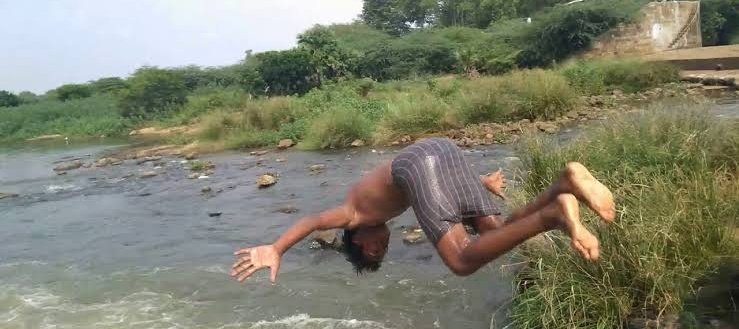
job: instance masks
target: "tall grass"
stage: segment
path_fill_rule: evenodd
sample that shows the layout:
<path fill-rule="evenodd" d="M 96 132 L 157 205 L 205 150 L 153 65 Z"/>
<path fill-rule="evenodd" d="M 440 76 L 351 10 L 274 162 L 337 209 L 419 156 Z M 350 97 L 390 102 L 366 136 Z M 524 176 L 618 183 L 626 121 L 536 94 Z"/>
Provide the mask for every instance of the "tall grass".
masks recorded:
<path fill-rule="evenodd" d="M 358 139 L 367 140 L 371 135 L 373 128 L 370 121 L 359 111 L 355 109 L 335 108 L 325 112 L 311 122 L 301 147 L 310 150 L 331 148 L 344 147 L 349 146 L 354 140 Z"/>
<path fill-rule="evenodd" d="M 615 89 L 619 89 L 625 92 L 632 93 L 659 86 L 666 83 L 679 81 L 679 70 L 670 64 L 658 62 L 646 62 L 630 59 L 632 60 L 606 60 L 574 61 L 564 65 L 559 69 L 560 73 L 565 76 L 570 83 L 581 92 L 590 95 L 603 93 Z"/>
<path fill-rule="evenodd" d="M 739 186 L 737 164 L 739 157 L 739 132 L 734 125 L 718 121 L 702 110 L 669 103 L 638 115 L 623 115 L 588 133 L 586 137 L 566 147 L 556 147 L 541 140 L 534 140 L 527 144 L 521 153 L 528 174 L 523 185 L 523 200 L 533 197 L 555 179 L 567 161 L 578 161 L 584 164 L 614 192 L 618 208 L 617 223 L 604 228 L 592 214 L 586 213 L 584 219 L 589 227 L 596 231 L 601 241 L 602 255 L 600 262 L 589 265 L 571 251 L 566 238 L 556 234 L 551 236 L 553 245 L 532 246 L 521 251 L 530 262 L 520 275 L 534 284 L 516 296 L 510 312 L 512 324 L 517 328 L 623 328 L 633 318 L 665 319 L 667 315 L 679 314 L 686 300 L 696 292 L 696 281 L 709 275 L 728 258 L 739 256 L 738 249 L 730 234 L 739 216 Z"/>
<path fill-rule="evenodd" d="M 0 108 L 0 140 L 16 140 L 51 134 L 74 135 L 89 135 L 93 136 L 121 134 L 133 125 L 131 121 L 121 117 L 115 104 L 115 100 L 110 96 L 95 96 L 87 98 L 65 101 L 48 100 L 9 108 Z"/>

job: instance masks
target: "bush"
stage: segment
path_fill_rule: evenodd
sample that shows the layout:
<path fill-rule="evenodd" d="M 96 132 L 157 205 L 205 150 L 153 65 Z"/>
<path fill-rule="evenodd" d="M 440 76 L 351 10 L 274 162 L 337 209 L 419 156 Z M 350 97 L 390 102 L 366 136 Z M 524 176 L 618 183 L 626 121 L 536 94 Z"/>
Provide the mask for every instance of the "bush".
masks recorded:
<path fill-rule="evenodd" d="M 165 70 L 152 67 L 144 67 L 136 71 L 131 78 L 128 78 L 129 88 L 124 90 L 120 94 L 119 105 L 123 116 L 129 118 L 149 119 L 161 116 L 176 109 L 187 101 L 186 97 L 188 90 L 181 75 L 169 70 Z"/>
<path fill-rule="evenodd" d="M 247 103 L 251 97 L 240 89 L 233 88 L 202 88 L 194 91 L 191 95 L 187 96 L 187 102 L 183 108 L 171 118 L 165 120 L 168 124 L 178 125 L 189 124 L 194 119 L 210 111 L 216 110 L 229 111 L 236 111 Z"/>
<path fill-rule="evenodd" d="M 739 31 L 739 0 L 701 0 L 700 5 L 701 21 L 700 21 L 703 45 L 708 46 L 723 45 L 732 44 L 732 38 L 736 36 Z"/>
<path fill-rule="evenodd" d="M 238 149 L 259 147 L 276 144 L 279 140 L 278 132 L 259 130 L 240 130 L 228 136 L 225 140 L 225 147 L 231 149 Z"/>
<path fill-rule="evenodd" d="M 359 59 L 358 68 L 360 76 L 370 77 L 378 81 L 403 79 L 417 75 L 446 73 L 454 70 L 457 60 L 453 47 L 448 44 L 409 44 L 401 41 L 397 41 L 388 45 L 384 45 L 367 52 L 364 56 Z"/>
<path fill-rule="evenodd" d="M 465 124 L 470 124 L 486 122 L 503 122 L 508 121 L 511 116 L 512 109 L 504 97 L 504 92 L 502 81 L 503 78 L 495 78 L 488 77 L 475 80 L 464 87 L 459 99 L 456 103 L 458 106 L 458 118 Z"/>
<path fill-rule="evenodd" d="M 601 239 L 601 260 L 594 264 L 587 264 L 572 252 L 567 239 L 558 234 L 549 235 L 554 244 L 543 246 L 528 246 L 521 253 L 530 263 L 519 275 L 531 284 L 514 298 L 511 310 L 512 325 L 517 328 L 618 328 L 626 326 L 631 318 L 662 318 L 680 313 L 686 299 L 696 292 L 696 281 L 714 272 L 723 261 L 739 256 L 730 231 L 739 216 L 739 183 L 736 179 L 739 138 L 737 130 L 711 116 L 705 110 L 683 105 L 664 104 L 664 108 L 652 109 L 643 114 L 618 116 L 573 144 L 562 149 L 536 139 L 521 151 L 521 155 L 528 175 L 524 180 L 522 201 L 533 198 L 554 180 L 567 161 L 578 161 L 584 164 L 614 192 L 619 214 L 616 223 L 606 228 L 593 224 L 598 221 L 593 214 L 584 213 L 584 221 Z"/>
<path fill-rule="evenodd" d="M 575 108 L 579 100 L 579 96 L 563 77 L 555 72 L 536 69 L 513 72 L 504 78 L 503 95 L 507 95 L 507 101 L 512 110 L 512 115 L 517 119 L 525 118 L 530 120 L 539 119 L 552 120 Z"/>
<path fill-rule="evenodd" d="M 17 106 L 21 104 L 21 101 L 19 97 L 12 93 L 4 90 L 0 90 L 0 107 L 12 107 Z"/>
<path fill-rule="evenodd" d="M 66 102 L 52 100 L 46 100 L 10 108 L 0 108 L 0 140 L 7 140 L 24 139 L 42 135 L 57 134 L 72 136 L 93 136 L 118 134 L 126 131 L 133 124 L 128 120 L 121 117 L 115 104 L 115 100 L 110 96 L 99 95 L 83 99 L 70 100 Z"/>
<path fill-rule="evenodd" d="M 359 139 L 367 140 L 370 136 L 372 132 L 372 126 L 371 122 L 355 109 L 339 108 L 334 108 L 327 111 L 311 121 L 304 140 L 301 144 L 302 148 L 311 150 L 320 149 L 344 147 L 349 146 L 354 140 Z"/>
<path fill-rule="evenodd" d="M 86 85 L 78 84 L 67 84 L 59 87 L 55 90 L 58 100 L 63 101 L 85 98 L 92 96 L 92 91 L 90 87 Z"/>
<path fill-rule="evenodd" d="M 388 104 L 388 112 L 380 123 L 381 128 L 378 133 L 376 139 L 384 141 L 388 139 L 408 134 L 421 134 L 440 131 L 446 129 L 452 128 L 457 126 L 457 124 L 450 106 L 443 100 L 428 94 L 420 93 L 413 94 L 408 97 L 400 97 Z"/>
<path fill-rule="evenodd" d="M 637 60 L 598 60 L 594 61 L 578 61 L 567 64 L 559 70 L 575 88 L 586 94 L 599 94 L 611 89 L 618 89 L 631 93 L 641 91 L 667 83 L 679 81 L 679 70 L 670 64 L 659 62 L 645 62 Z"/>
<path fill-rule="evenodd" d="M 258 65 L 256 68 L 260 75 L 262 80 L 268 88 L 267 94 L 271 95 L 283 95 L 304 94 L 313 88 L 319 85 L 318 77 L 315 75 L 316 69 L 312 63 L 310 54 L 306 50 L 298 48 L 284 51 L 272 51 L 256 54 Z"/>
<path fill-rule="evenodd" d="M 279 129 L 282 125 L 287 124 L 293 121 L 298 117 L 302 115 L 298 107 L 294 106 L 294 98 L 290 97 L 273 97 L 252 101 L 247 103 L 243 110 L 243 112 L 246 124 L 257 129 L 265 129 L 272 130 Z"/>

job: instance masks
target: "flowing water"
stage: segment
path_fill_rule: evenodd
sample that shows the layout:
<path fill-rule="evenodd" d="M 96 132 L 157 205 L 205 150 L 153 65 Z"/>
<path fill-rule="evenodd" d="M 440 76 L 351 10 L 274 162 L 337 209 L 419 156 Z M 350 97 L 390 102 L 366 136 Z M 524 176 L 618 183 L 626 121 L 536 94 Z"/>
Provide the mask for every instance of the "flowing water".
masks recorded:
<path fill-rule="evenodd" d="M 18 193 L 20 197 L 0 199 L 0 328 L 488 328 L 492 314 L 503 315 L 512 290 L 510 259 L 496 261 L 469 277 L 459 278 L 449 273 L 430 244 L 408 246 L 401 242 L 401 227 L 416 223 L 410 211 L 391 222 L 393 231 L 389 252 L 380 272 L 357 276 L 337 251 L 309 249 L 309 242 L 301 242 L 285 255 L 277 286 L 270 284 L 264 272 L 239 285 L 228 276 L 234 249 L 271 242 L 303 215 L 314 213 L 340 203 L 351 182 L 382 161 L 392 159 L 393 149 L 312 153 L 296 151 L 272 152 L 262 157 L 265 165 L 257 166 L 257 158 L 243 153 L 225 153 L 205 158 L 216 164 L 215 174 L 205 179 L 188 179 L 187 163 L 168 157 L 158 170 L 153 163 L 138 165 L 129 161 L 120 166 L 74 170 L 60 177 L 51 170 L 57 161 L 79 158 L 89 163 L 102 153 L 122 145 L 94 145 L 28 146 L 0 151 L 0 192 Z M 480 174 L 502 167 L 510 170 L 515 163 L 511 147 L 497 146 L 465 152 L 468 160 Z M 279 174 L 279 183 L 262 191 L 254 185 L 257 176 L 266 172 Z M 734 100 L 714 107 L 717 116 L 736 119 L 739 107 Z M 306 167 L 319 163 L 328 165 L 324 172 L 313 176 Z M 156 170 L 161 174 L 144 180 L 137 175 L 146 170 Z M 284 214 L 277 210 L 288 205 L 300 210 L 295 214 Z M 201 188 L 210 187 L 214 192 L 202 195 Z M 577 132 L 559 135 L 565 141 Z M 221 212 L 221 216 L 209 217 L 212 212 Z"/>
<path fill-rule="evenodd" d="M 401 226 L 415 224 L 411 211 L 394 220 L 390 250 L 380 272 L 357 276 L 339 252 L 310 249 L 308 241 L 298 244 L 285 255 L 278 284 L 272 286 L 262 272 L 241 285 L 228 276 L 235 248 L 271 242 L 300 217 L 338 204 L 351 183 L 381 161 L 392 159 L 393 151 L 373 152 L 369 149 L 333 153 L 273 152 L 263 156 L 264 165 L 256 166 L 257 157 L 242 153 L 226 153 L 205 158 L 216 164 L 215 174 L 206 179 L 188 179 L 187 163 L 168 157 L 158 170 L 153 163 L 137 165 L 130 160 L 120 166 L 72 170 L 60 177 L 51 170 L 57 161 L 78 158 L 88 162 L 116 145 L 65 145 L 52 147 L 28 147 L 0 152 L 0 191 L 18 193 L 20 197 L 0 199 L 0 328 L 434 328 L 488 328 L 492 313 L 507 302 L 511 291 L 510 270 L 500 270 L 507 260 L 492 264 L 470 277 L 457 278 L 447 270 L 430 244 L 408 246 L 401 242 Z M 510 163 L 511 149 L 502 146 L 466 153 L 480 174 Z M 257 175 L 267 172 L 279 174 L 279 183 L 262 191 L 254 185 Z M 324 172 L 313 176 L 306 167 L 319 163 L 328 165 Z M 156 170 L 162 174 L 146 179 L 137 177 L 146 170 Z M 276 210 L 289 205 L 300 210 L 295 214 L 285 214 Z M 203 196 L 201 189 L 207 185 L 214 191 Z M 221 212 L 220 217 L 209 217 L 211 212 Z"/>

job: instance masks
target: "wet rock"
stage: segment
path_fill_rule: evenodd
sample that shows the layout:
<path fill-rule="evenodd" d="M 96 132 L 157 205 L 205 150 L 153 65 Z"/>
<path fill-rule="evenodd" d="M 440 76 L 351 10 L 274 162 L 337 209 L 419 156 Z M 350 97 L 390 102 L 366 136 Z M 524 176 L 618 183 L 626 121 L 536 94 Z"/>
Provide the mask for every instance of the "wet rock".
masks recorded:
<path fill-rule="evenodd" d="M 209 212 L 208 215 L 210 217 L 218 217 L 222 215 L 222 212 Z"/>
<path fill-rule="evenodd" d="M 397 146 L 400 145 L 400 141 L 394 141 L 389 145 L 393 146 Z"/>
<path fill-rule="evenodd" d="M 536 127 L 541 131 L 551 134 L 557 133 L 559 131 L 559 127 L 555 124 L 547 122 L 537 122 Z"/>
<path fill-rule="evenodd" d="M 69 174 L 65 171 L 57 171 L 56 174 L 59 176 L 66 175 Z"/>
<path fill-rule="evenodd" d="M 277 209 L 276 212 L 284 213 L 285 214 L 291 214 L 296 213 L 300 210 L 295 207 L 291 205 L 287 205 Z"/>
<path fill-rule="evenodd" d="M 71 162 L 61 164 L 53 168 L 54 171 L 65 171 L 72 170 L 80 168 L 83 164 L 80 160 L 76 160 Z"/>
<path fill-rule="evenodd" d="M 412 142 L 412 137 L 409 135 L 404 135 L 400 140 L 400 142 L 404 144 Z"/>
<path fill-rule="evenodd" d="M 91 163 L 84 163 L 82 166 L 82 168 L 88 168 L 92 167 L 93 164 Z"/>
<path fill-rule="evenodd" d="M 141 178 L 148 178 L 153 177 L 158 175 L 159 174 L 155 171 L 147 171 L 142 173 L 138 176 Z"/>
<path fill-rule="evenodd" d="M 294 141 L 291 139 L 282 139 L 284 140 L 280 140 L 277 147 L 279 148 L 277 149 L 283 149 L 283 150 L 291 147 L 295 145 Z"/>
<path fill-rule="evenodd" d="M 404 244 L 417 244 L 421 243 L 425 241 L 425 237 L 423 231 L 419 228 L 415 229 L 413 229 L 402 233 L 404 234 L 402 239 Z"/>
<path fill-rule="evenodd" d="M 319 173 L 326 169 L 326 165 L 324 164 L 314 164 L 316 165 L 311 165 L 308 169 L 313 173 Z"/>
<path fill-rule="evenodd" d="M 162 157 L 160 156 L 146 156 L 139 158 L 136 162 L 136 164 L 140 165 L 144 163 L 149 162 L 161 160 Z"/>
<path fill-rule="evenodd" d="M 342 240 L 337 230 L 333 229 L 333 230 L 318 231 L 313 233 L 311 237 L 312 240 L 318 243 L 319 247 L 325 249 L 338 249 L 342 247 Z"/>
<path fill-rule="evenodd" d="M 0 192 L 0 199 L 11 198 L 18 197 L 18 194 L 12 193 L 10 193 Z"/>
<path fill-rule="evenodd" d="M 208 193 L 212 192 L 212 188 L 207 186 L 202 188 L 201 189 L 201 193 L 205 194 Z"/>
<path fill-rule="evenodd" d="M 352 147 L 360 147 L 365 146 L 365 141 L 364 141 L 360 139 L 355 139 L 351 144 Z"/>
<path fill-rule="evenodd" d="M 259 188 L 265 188 L 274 185 L 277 181 L 276 177 L 270 174 L 266 174 L 259 176 L 257 180 L 257 184 Z"/>
<path fill-rule="evenodd" d="M 112 157 L 105 157 L 96 161 L 95 164 L 96 167 L 103 167 L 111 165 L 118 165 L 122 164 L 122 160 Z"/>
<path fill-rule="evenodd" d="M 258 151 L 254 151 L 250 152 L 250 155 L 255 156 L 261 156 L 266 154 L 270 151 L 266 150 L 260 150 Z"/>
<path fill-rule="evenodd" d="M 278 158 L 276 159 L 275 160 L 275 161 L 281 163 L 281 162 L 285 162 L 287 160 L 283 158 Z"/>
<path fill-rule="evenodd" d="M 65 136 L 58 134 L 54 134 L 50 135 L 44 135 L 32 138 L 26 139 L 26 141 L 36 141 L 47 140 L 63 138 Z"/>
<path fill-rule="evenodd" d="M 184 158 L 187 160 L 193 160 L 197 158 L 197 153 L 195 152 L 192 152 L 185 154 Z"/>
<path fill-rule="evenodd" d="M 416 260 L 423 261 L 428 261 L 432 259 L 433 255 L 431 254 L 426 254 L 424 255 L 420 255 L 415 258 Z"/>
<path fill-rule="evenodd" d="M 200 174 L 196 173 L 192 173 L 187 176 L 188 179 L 196 179 L 200 177 Z"/>

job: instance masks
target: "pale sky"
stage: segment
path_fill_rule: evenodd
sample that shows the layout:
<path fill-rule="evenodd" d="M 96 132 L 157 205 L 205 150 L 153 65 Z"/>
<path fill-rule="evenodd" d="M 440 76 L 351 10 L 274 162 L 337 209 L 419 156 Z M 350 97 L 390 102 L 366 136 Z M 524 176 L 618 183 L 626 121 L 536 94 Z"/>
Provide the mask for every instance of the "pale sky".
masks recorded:
<path fill-rule="evenodd" d="M 242 59 L 246 50 L 260 51 L 286 49 L 295 46 L 297 34 L 316 24 L 349 23 L 361 14 L 362 0 L 0 0 L 0 89 L 16 92 L 27 90 L 40 93 L 67 83 L 83 83 L 100 77 L 113 76 L 127 76 L 140 66 L 147 65 L 166 67 L 188 65 L 214 66 L 233 64 Z"/>

